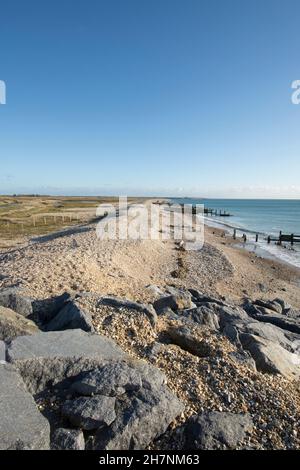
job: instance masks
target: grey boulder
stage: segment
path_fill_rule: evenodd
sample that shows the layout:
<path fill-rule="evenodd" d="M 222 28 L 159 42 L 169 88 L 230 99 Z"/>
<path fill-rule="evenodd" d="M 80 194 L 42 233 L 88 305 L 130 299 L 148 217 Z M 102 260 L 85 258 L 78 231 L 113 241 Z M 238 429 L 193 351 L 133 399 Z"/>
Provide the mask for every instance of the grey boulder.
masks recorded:
<path fill-rule="evenodd" d="M 251 431 L 253 424 L 251 417 L 246 414 L 236 414 L 228 412 L 208 412 L 193 416 L 184 424 L 180 430 L 183 440 L 183 445 L 184 449 L 218 450 L 235 449 L 239 443 L 243 441 L 248 431 Z"/>
<path fill-rule="evenodd" d="M 8 308 L 0 306 L 0 340 L 9 341 L 18 336 L 25 335 L 30 335 L 38 332 L 39 330 L 35 323 L 21 315 Z"/>
<path fill-rule="evenodd" d="M 32 319 L 38 324 L 42 326 L 51 321 L 66 304 L 68 301 L 72 300 L 72 296 L 69 292 L 64 292 L 63 294 L 49 298 L 40 300 L 34 300 L 32 304 L 33 310 Z"/>
<path fill-rule="evenodd" d="M 152 326 L 155 327 L 157 320 L 157 316 L 155 311 L 152 305 L 148 304 L 142 304 L 132 301 L 112 296 L 105 297 L 101 297 L 98 302 L 98 305 L 106 305 L 114 307 L 117 309 L 122 309 L 122 308 L 139 312 L 145 315 L 149 320 Z"/>
<path fill-rule="evenodd" d="M 119 360 L 125 357 L 123 351 L 110 339 L 102 336 L 85 332 L 81 330 L 66 330 L 68 331 L 57 332 L 39 333 L 35 335 L 19 337 L 12 341 L 7 348 L 7 360 L 15 364 L 22 376 L 30 393 L 38 393 L 44 390 L 48 384 L 55 385 L 66 381 L 69 387 L 69 379 L 78 375 L 83 371 L 88 371 L 94 369 L 105 361 L 113 360 Z"/>
<path fill-rule="evenodd" d="M 76 382 L 72 385 L 72 389 L 77 393 L 81 395 L 92 395 L 97 394 L 109 396 L 115 396 L 120 395 L 128 391 L 135 391 L 140 389 L 142 385 L 142 381 L 140 373 L 134 367 L 130 367 L 125 361 L 120 361 L 116 362 L 112 362 L 105 364 L 101 367 L 82 374 Z"/>
<path fill-rule="evenodd" d="M 162 314 L 165 309 L 169 308 L 175 311 L 182 309 L 189 309 L 195 307 L 194 303 L 192 302 L 192 298 L 191 294 L 187 291 L 182 290 L 178 290 L 171 295 L 163 296 L 156 300 L 153 304 L 154 308 L 158 314 Z"/>
<path fill-rule="evenodd" d="M 83 432 L 80 430 L 75 429 L 57 428 L 53 433 L 51 439 L 51 450 L 85 450 L 85 442 Z"/>
<path fill-rule="evenodd" d="M 143 449 L 158 436 L 164 433 L 170 424 L 183 410 L 183 406 L 176 396 L 165 386 L 157 387 L 153 386 L 149 388 L 143 388 L 129 397 L 125 395 L 119 398 L 116 404 L 116 412 L 117 416 L 115 420 L 108 429 L 99 429 L 95 435 L 94 450 L 128 450 Z"/>
<path fill-rule="evenodd" d="M 300 356 L 297 354 L 289 352 L 277 343 L 259 337 L 259 336 L 248 334 L 241 334 L 240 337 L 241 342 L 244 349 L 249 351 L 255 361 L 257 369 L 261 371 L 276 374 L 280 374 L 290 379 L 298 379 L 300 375 Z"/>
<path fill-rule="evenodd" d="M 212 309 L 205 305 L 196 308 L 185 310 L 179 313 L 185 317 L 193 321 L 200 325 L 206 325 L 211 329 L 215 331 L 219 330 L 220 326 L 218 317 L 216 313 Z"/>
<path fill-rule="evenodd" d="M 80 397 L 73 400 L 69 400 L 65 402 L 62 408 L 62 415 L 68 419 L 70 423 L 83 429 L 89 431 L 97 429 L 103 426 L 108 426 L 116 419 L 115 408 L 115 397 L 108 397 L 100 395 L 97 395 L 93 397 Z"/>
<path fill-rule="evenodd" d="M 206 357 L 210 355 L 211 351 L 207 344 L 196 337 L 194 331 L 189 328 L 185 326 L 178 327 L 170 327 L 165 331 L 170 338 L 172 342 L 182 348 L 182 349 L 187 351 L 194 355 L 201 357 Z"/>
<path fill-rule="evenodd" d="M 3 450 L 49 449 L 50 430 L 48 421 L 42 415 L 38 410 L 32 396 L 26 390 L 22 379 L 10 364 L 0 364 L 0 381 L 1 385 L 0 390 L 0 449 Z"/>
<path fill-rule="evenodd" d="M 78 329 L 72 330 L 49 332 L 41 332 L 31 336 L 24 336 L 14 339 L 8 347 L 8 359 L 10 362 L 17 363 L 27 360 L 35 360 L 38 358 L 64 358 L 85 356 L 100 359 L 118 359 L 124 355 L 123 351 L 110 339 L 96 334 L 90 333 Z"/>
<path fill-rule="evenodd" d="M 69 329 L 77 329 L 79 328 L 85 331 L 90 332 L 94 330 L 90 315 L 87 311 L 83 310 L 75 301 L 69 301 L 59 312 L 45 327 L 46 331 L 59 331 Z"/>
<path fill-rule="evenodd" d="M 0 306 L 8 308 L 12 310 L 25 317 L 30 316 L 33 312 L 33 299 L 23 294 L 19 288 L 11 287 L 13 288 L 7 288 L 0 290 Z"/>
<path fill-rule="evenodd" d="M 278 344 L 288 351 L 298 353 L 300 350 L 300 336 L 296 334 L 282 329 L 270 323 L 251 320 L 252 321 L 241 323 L 237 323 L 233 326 L 238 330 L 239 334 L 244 333 L 255 335 Z"/>

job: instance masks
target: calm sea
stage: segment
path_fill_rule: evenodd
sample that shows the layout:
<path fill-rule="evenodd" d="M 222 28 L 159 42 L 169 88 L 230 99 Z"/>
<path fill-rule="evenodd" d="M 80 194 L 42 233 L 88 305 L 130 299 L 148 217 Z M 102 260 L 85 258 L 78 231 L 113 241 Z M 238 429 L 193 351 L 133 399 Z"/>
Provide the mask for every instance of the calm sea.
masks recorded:
<path fill-rule="evenodd" d="M 264 251 L 267 256 L 274 256 L 284 261 L 294 265 L 300 267 L 300 244 L 295 244 L 293 250 L 288 243 L 285 248 L 276 246 L 275 244 L 267 245 L 265 238 L 268 235 L 274 235 L 278 236 L 280 229 L 283 233 L 290 234 L 292 233 L 300 235 L 300 200 L 268 200 L 224 199 L 210 199 L 176 198 L 172 201 L 187 204 L 204 204 L 206 207 L 219 210 L 225 210 L 233 215 L 230 217 L 226 217 L 206 216 L 206 224 L 226 228 L 232 233 L 234 228 L 238 229 L 238 234 L 246 233 L 249 241 L 247 248 L 254 250 L 256 246 L 259 250 Z M 253 243 L 256 232 L 260 234 L 258 246 Z"/>

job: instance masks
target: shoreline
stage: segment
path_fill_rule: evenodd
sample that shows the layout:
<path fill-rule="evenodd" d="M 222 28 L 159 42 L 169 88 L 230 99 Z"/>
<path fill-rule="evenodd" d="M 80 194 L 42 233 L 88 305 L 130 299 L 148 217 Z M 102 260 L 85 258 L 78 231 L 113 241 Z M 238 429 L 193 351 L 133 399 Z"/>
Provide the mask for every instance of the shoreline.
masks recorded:
<path fill-rule="evenodd" d="M 216 286 L 220 295 L 230 295 L 232 299 L 240 300 L 244 297 L 257 298 L 283 297 L 288 302 L 295 305 L 298 309 L 300 306 L 300 294 L 299 290 L 300 282 L 300 269 L 278 259 L 264 257 L 257 253 L 247 250 L 241 243 L 238 247 L 239 240 L 234 240 L 225 236 L 224 230 L 217 228 L 213 228 L 206 225 L 205 227 L 206 241 L 219 250 L 224 255 L 225 255 L 234 268 L 233 274 L 230 279 L 224 279 Z"/>
<path fill-rule="evenodd" d="M 300 308 L 300 269 L 275 259 L 268 259 L 239 246 L 239 240 L 233 240 L 225 234 L 224 230 L 205 225 L 205 243 L 203 249 L 197 252 L 181 251 L 175 240 L 98 240 L 93 225 L 86 224 L 91 229 L 83 232 L 77 231 L 74 225 L 70 231 L 57 238 L 50 235 L 42 242 L 31 243 L 29 238 L 22 246 L 0 251 L 0 268 L 1 272 L 0 287 L 18 285 L 35 298 L 51 297 L 66 291 L 76 290 L 124 296 L 133 300 L 147 302 L 153 300 L 153 289 L 171 286 L 197 289 L 208 294 L 216 294 L 221 297 L 227 297 L 235 302 L 241 302 L 245 297 L 258 298 L 282 297 L 296 308 Z"/>
<path fill-rule="evenodd" d="M 294 259 L 292 253 L 290 257 L 284 256 L 293 252 L 294 253 L 300 255 L 299 250 L 296 250 L 289 246 L 284 245 L 280 247 L 273 243 L 269 245 L 267 244 L 266 239 L 263 239 L 264 243 L 260 240 L 261 241 L 257 242 L 253 239 L 249 239 L 245 242 L 242 241 L 242 237 L 240 237 L 241 241 L 242 242 L 238 243 L 238 239 L 234 240 L 237 246 L 250 252 L 257 252 L 262 258 L 276 260 L 284 264 L 300 269 L 300 261 L 298 262 Z M 209 223 L 210 222 L 208 218 L 205 218 L 204 224 L 208 227 L 215 229 L 219 229 L 225 231 L 230 237 L 230 228 L 232 231 L 234 227 L 228 225 L 219 221 Z M 238 231 L 253 235 L 257 233 L 258 235 L 263 236 L 267 235 L 263 232 L 255 232 L 249 229 L 245 229 L 237 228 Z"/>

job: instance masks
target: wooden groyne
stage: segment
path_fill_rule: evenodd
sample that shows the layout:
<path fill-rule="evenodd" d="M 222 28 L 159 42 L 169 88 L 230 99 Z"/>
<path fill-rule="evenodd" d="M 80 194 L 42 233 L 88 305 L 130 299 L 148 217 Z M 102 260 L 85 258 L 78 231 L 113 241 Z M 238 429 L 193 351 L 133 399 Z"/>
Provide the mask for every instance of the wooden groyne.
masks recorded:
<path fill-rule="evenodd" d="M 300 243 L 300 235 L 294 234 L 285 234 L 280 231 L 278 237 L 276 237 L 269 235 L 265 238 L 264 238 L 267 242 L 269 244 L 274 241 L 277 245 L 281 246 L 284 242 L 289 243 L 293 246 L 296 243 Z M 233 229 L 233 239 L 237 239 L 237 229 Z M 259 240 L 259 235 L 257 232 L 255 235 L 255 242 L 257 243 Z M 248 241 L 247 240 L 247 235 L 244 233 L 242 236 L 244 242 Z"/>
<path fill-rule="evenodd" d="M 283 234 L 282 231 L 280 231 L 279 236 L 274 238 L 275 237 L 268 236 L 267 239 L 268 244 L 272 243 L 270 242 L 272 241 L 276 242 L 278 245 L 282 245 L 283 242 L 291 243 L 291 245 L 294 245 L 296 243 L 300 243 L 300 235 L 294 234 Z"/>

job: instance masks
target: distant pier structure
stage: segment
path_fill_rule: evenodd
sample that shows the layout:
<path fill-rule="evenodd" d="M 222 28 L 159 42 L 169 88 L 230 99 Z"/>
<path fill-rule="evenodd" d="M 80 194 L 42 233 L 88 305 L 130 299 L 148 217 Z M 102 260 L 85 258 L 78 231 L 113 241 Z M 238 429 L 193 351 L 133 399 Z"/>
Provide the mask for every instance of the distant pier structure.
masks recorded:
<path fill-rule="evenodd" d="M 233 215 L 228 212 L 229 211 L 218 209 L 220 210 L 209 208 L 204 207 L 204 214 L 207 215 L 222 217 L 229 217 Z M 194 207 L 193 205 L 193 211 L 194 209 L 195 205 Z M 195 209 L 196 211 L 196 208 Z"/>

